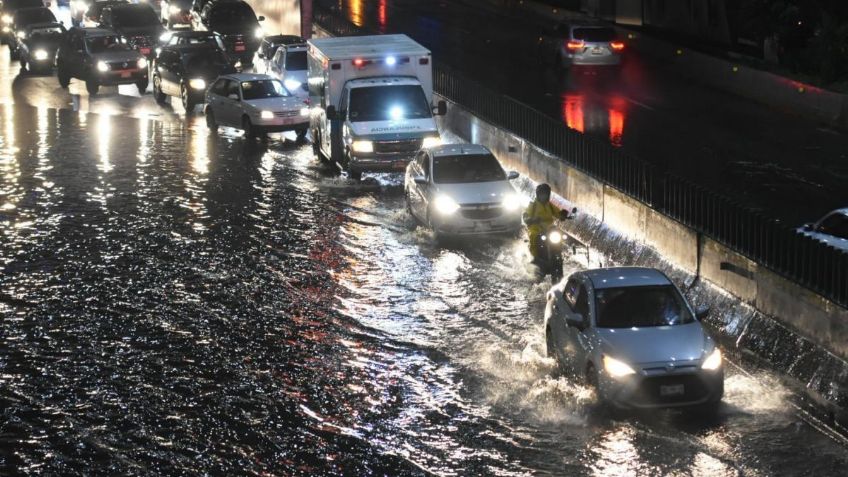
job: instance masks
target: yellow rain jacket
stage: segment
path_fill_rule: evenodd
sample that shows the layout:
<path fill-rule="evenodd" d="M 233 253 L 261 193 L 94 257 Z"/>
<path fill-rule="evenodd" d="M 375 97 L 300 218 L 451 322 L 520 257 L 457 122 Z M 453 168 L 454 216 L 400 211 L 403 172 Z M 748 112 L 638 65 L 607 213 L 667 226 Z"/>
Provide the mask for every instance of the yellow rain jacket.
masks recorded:
<path fill-rule="evenodd" d="M 523 220 L 527 225 L 530 242 L 530 252 L 535 258 L 538 242 L 542 233 L 550 228 L 554 222 L 559 216 L 560 210 L 549 201 L 544 204 L 534 200 L 528 206 L 523 215 Z"/>

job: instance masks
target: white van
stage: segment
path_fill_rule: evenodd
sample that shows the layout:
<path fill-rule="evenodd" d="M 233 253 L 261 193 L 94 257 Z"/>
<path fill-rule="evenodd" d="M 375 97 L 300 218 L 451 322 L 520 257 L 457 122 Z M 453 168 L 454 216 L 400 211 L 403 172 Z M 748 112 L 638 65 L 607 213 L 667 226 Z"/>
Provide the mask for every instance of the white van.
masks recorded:
<path fill-rule="evenodd" d="M 443 100 L 433 107 L 432 59 L 429 51 L 404 34 L 313 39 L 308 41 L 308 85 L 312 110 L 310 126 L 315 152 L 346 168 L 350 177 L 359 178 L 363 172 L 402 172 L 418 150 L 440 144 L 441 140 L 433 114 L 444 114 L 446 107 Z"/>

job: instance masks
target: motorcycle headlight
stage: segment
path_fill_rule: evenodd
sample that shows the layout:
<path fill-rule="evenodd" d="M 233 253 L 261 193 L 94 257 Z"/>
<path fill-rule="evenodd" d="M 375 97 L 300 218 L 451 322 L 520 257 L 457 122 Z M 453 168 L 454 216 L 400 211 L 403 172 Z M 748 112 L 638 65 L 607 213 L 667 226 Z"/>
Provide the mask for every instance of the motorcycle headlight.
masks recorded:
<path fill-rule="evenodd" d="M 285 87 L 290 91 L 296 90 L 297 89 L 301 87 L 302 83 L 299 81 L 292 79 L 286 79 L 284 82 Z"/>
<path fill-rule="evenodd" d="M 25 39 L 26 37 L 26 35 L 24 31 L 20 31 L 15 35 L 20 39 Z"/>
<path fill-rule="evenodd" d="M 168 10 L 169 14 L 172 15 L 176 15 L 180 13 L 181 11 L 180 7 L 179 7 L 175 5 L 171 5 Z"/>
<path fill-rule="evenodd" d="M 99 72 L 106 72 L 110 69 L 108 64 L 106 62 L 102 61 L 98 61 L 96 66 Z"/>
<path fill-rule="evenodd" d="M 189 82 L 189 86 L 193 89 L 197 89 L 201 90 L 206 88 L 206 83 L 204 79 L 197 78 L 199 79 L 190 79 Z"/>
<path fill-rule="evenodd" d="M 2 15 L 2 19 L 3 23 L 10 24 L 11 24 L 13 19 L 11 15 L 7 14 Z"/>
<path fill-rule="evenodd" d="M 562 235 L 559 231 L 553 230 L 548 235 L 548 239 L 550 243 L 555 244 L 559 244 L 562 240 Z"/>
<path fill-rule="evenodd" d="M 454 213 L 459 210 L 460 206 L 457 202 L 450 197 L 446 195 L 440 195 L 435 198 L 434 204 L 436 211 L 443 215 L 450 215 Z"/>
<path fill-rule="evenodd" d="M 255 30 L 254 35 L 257 39 L 262 39 L 264 36 L 264 32 L 262 28 L 260 27 Z"/>
<path fill-rule="evenodd" d="M 147 62 L 146 58 L 140 58 L 137 62 L 137 66 L 139 69 L 143 69 L 147 67 L 148 65 L 148 60 Z"/>
<path fill-rule="evenodd" d="M 517 194 L 512 193 L 505 196 L 503 200 L 502 205 L 507 211 L 515 211 L 519 209 L 522 204 L 521 197 Z"/>
<path fill-rule="evenodd" d="M 722 362 L 722 358 L 720 350 L 716 347 L 715 350 L 706 358 L 702 364 L 702 369 L 709 370 L 716 370 L 721 366 Z"/>
<path fill-rule="evenodd" d="M 373 142 L 369 140 L 357 140 L 352 142 L 352 149 L 354 152 L 365 153 L 371 153 L 374 149 Z"/>
<path fill-rule="evenodd" d="M 272 111 L 264 110 L 262 112 L 261 110 L 260 117 L 263 119 L 273 119 L 274 117 L 274 115 Z"/>
<path fill-rule="evenodd" d="M 636 372 L 630 366 L 623 362 L 604 355 L 603 360 L 604 370 L 613 378 L 617 378 L 633 374 Z"/>
<path fill-rule="evenodd" d="M 48 55 L 47 51 L 46 51 L 42 49 L 38 49 L 33 52 L 33 56 L 35 60 L 37 60 L 42 61 L 47 59 L 49 55 Z"/>
<path fill-rule="evenodd" d="M 432 136 L 430 137 L 425 137 L 422 142 L 422 148 L 428 148 L 438 146 L 442 144 L 442 139 L 438 136 Z"/>

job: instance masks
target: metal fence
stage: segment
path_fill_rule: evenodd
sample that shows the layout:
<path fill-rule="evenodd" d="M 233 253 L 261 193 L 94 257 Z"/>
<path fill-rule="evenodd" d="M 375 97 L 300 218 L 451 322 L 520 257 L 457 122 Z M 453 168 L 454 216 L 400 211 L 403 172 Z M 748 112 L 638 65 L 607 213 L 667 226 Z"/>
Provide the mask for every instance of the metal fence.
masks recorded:
<path fill-rule="evenodd" d="M 676 175 L 658 170 L 652 165 L 606 143 L 593 139 L 566 127 L 562 122 L 520 102 L 496 92 L 436 61 L 434 65 L 434 89 L 441 95 L 460 105 L 482 119 L 519 136 L 601 181 L 671 217 L 794 282 L 798 283 L 843 306 L 848 308 L 848 254 L 822 242 L 795 231 L 776 220 L 733 200 Z M 314 21 L 335 36 L 377 33 L 354 25 L 335 12 L 316 5 Z"/>

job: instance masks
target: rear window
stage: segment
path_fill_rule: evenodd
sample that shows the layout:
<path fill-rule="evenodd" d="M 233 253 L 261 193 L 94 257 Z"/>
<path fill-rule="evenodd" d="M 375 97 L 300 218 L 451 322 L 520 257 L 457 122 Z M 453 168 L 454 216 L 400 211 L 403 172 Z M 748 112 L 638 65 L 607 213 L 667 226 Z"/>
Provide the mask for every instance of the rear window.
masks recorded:
<path fill-rule="evenodd" d="M 290 96 L 290 94 L 285 90 L 280 82 L 276 80 L 257 80 L 255 81 L 246 81 L 241 83 L 243 99 L 247 100 L 251 100 L 267 98 L 282 97 Z"/>
<path fill-rule="evenodd" d="M 212 7 L 210 14 L 210 22 L 215 23 L 235 25 L 250 24 L 258 22 L 254 12 L 247 4 L 223 4 Z"/>
<path fill-rule="evenodd" d="M 670 285 L 663 286 L 647 286 L 600 289 L 595 291 L 597 328 L 621 328 L 671 326 L 692 323 L 694 319 L 683 299 L 674 287 Z"/>
<path fill-rule="evenodd" d="M 435 183 L 468 183 L 501 181 L 506 180 L 506 175 L 496 158 L 492 155 L 462 155 L 456 156 L 435 157 L 433 165 L 433 179 Z"/>
<path fill-rule="evenodd" d="M 286 64 L 285 69 L 288 71 L 301 71 L 307 69 L 307 56 L 306 51 L 297 51 L 293 52 L 288 52 L 286 56 Z"/>
<path fill-rule="evenodd" d="M 607 27 L 594 27 L 590 28 L 578 28 L 574 29 L 574 38 L 588 42 L 610 42 L 616 38 L 616 33 L 614 29 Z"/>
<path fill-rule="evenodd" d="M 120 41 L 120 37 L 116 36 L 98 36 L 94 37 L 90 37 L 85 40 L 89 51 L 93 54 L 115 51 L 127 51 L 131 49 L 128 46 Z"/>

